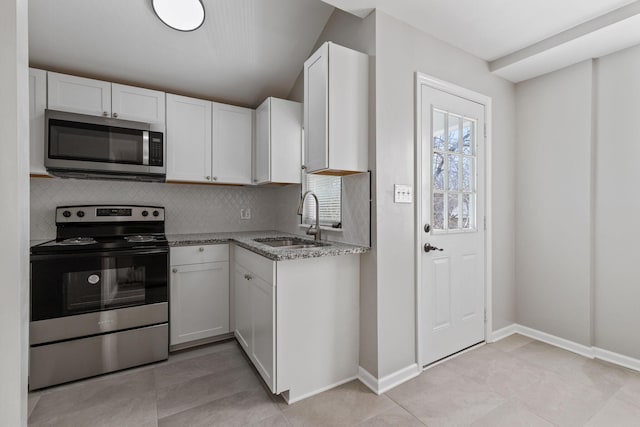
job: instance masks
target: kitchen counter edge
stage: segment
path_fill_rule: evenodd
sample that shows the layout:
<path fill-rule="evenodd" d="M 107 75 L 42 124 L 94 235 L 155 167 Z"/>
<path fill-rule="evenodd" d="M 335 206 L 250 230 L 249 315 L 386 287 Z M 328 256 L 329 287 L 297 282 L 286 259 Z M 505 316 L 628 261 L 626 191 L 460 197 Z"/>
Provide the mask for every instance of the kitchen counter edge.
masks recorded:
<path fill-rule="evenodd" d="M 300 249 L 284 249 L 274 248 L 254 241 L 253 239 L 260 238 L 287 237 L 304 238 L 298 235 L 275 231 L 266 231 L 264 232 L 211 233 L 195 234 L 179 234 L 167 235 L 170 247 L 174 247 L 215 244 L 232 243 L 249 250 L 274 261 L 279 261 L 314 258 L 329 256 L 334 256 L 354 254 L 360 254 L 369 252 L 371 248 L 364 246 L 360 246 L 328 241 L 322 241 L 330 245 L 316 248 Z"/>

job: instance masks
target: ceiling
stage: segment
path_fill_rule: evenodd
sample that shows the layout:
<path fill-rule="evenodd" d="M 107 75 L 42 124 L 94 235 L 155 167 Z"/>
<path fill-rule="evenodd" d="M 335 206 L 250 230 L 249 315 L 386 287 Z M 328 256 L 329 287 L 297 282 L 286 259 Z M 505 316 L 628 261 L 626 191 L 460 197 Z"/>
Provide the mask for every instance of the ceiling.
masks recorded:
<path fill-rule="evenodd" d="M 29 44 L 31 66 L 77 74 L 256 108 L 268 96 L 287 97 L 314 45 L 335 7 L 360 16 L 365 16 L 376 8 L 435 37 L 487 61 L 493 73 L 515 82 L 521 81 L 592 57 L 596 57 L 640 43 L 640 0 L 280 0 L 203 0 L 207 15 L 204 25 L 196 31 L 184 33 L 172 30 L 155 17 L 149 0 L 29 0 Z"/>
<path fill-rule="evenodd" d="M 199 30 L 192 32 L 178 32 L 167 27 L 154 15 L 150 0 L 29 0 L 29 53 L 31 66 L 100 78 L 252 107 L 257 107 L 268 95 L 286 98 L 334 8 L 319 0 L 203 0 L 206 11 L 206 21 Z"/>
<path fill-rule="evenodd" d="M 488 61 L 492 61 L 533 44 L 568 29 L 635 1 L 633 0 L 443 0 L 322 0 L 332 5 L 363 17 L 376 8 L 437 38 Z"/>

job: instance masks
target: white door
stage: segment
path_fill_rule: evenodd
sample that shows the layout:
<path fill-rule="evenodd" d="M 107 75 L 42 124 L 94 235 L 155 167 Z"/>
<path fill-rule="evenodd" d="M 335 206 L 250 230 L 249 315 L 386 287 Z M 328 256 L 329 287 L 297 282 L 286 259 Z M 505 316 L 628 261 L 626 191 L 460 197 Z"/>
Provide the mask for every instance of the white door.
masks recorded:
<path fill-rule="evenodd" d="M 165 115 L 165 93 L 159 91 L 112 83 L 112 117 L 121 119 L 148 123 L 156 126 L 151 129 L 157 131 L 164 131 Z"/>
<path fill-rule="evenodd" d="M 221 262 L 173 266 L 171 279 L 170 332 L 170 344 L 174 345 L 221 335 L 229 332 L 229 262 Z"/>
<path fill-rule="evenodd" d="M 167 156 L 167 181 L 206 182 L 211 182 L 211 102 L 167 93 L 166 99 L 167 103 L 167 130 L 166 134 Z"/>
<path fill-rule="evenodd" d="M 212 182 L 235 184 L 252 184 L 252 156 L 254 111 L 251 109 L 217 103 L 213 103 L 213 126 L 212 149 Z"/>
<path fill-rule="evenodd" d="M 420 137 L 422 160 L 421 183 L 422 220 L 418 232 L 421 236 L 421 332 L 422 336 L 421 363 L 426 365 L 483 341 L 485 337 L 485 242 L 484 219 L 485 206 L 484 169 L 484 105 L 421 84 L 420 89 L 421 116 Z"/>
<path fill-rule="evenodd" d="M 103 81 L 68 75 L 51 72 L 48 72 L 48 108 L 54 110 L 64 111 L 97 116 L 111 116 L 111 83 Z"/>

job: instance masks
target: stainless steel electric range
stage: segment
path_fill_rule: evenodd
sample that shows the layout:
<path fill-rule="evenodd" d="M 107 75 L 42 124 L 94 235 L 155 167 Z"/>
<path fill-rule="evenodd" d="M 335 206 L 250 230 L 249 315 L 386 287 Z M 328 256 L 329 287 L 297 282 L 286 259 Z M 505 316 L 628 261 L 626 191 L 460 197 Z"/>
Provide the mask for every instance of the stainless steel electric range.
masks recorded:
<path fill-rule="evenodd" d="M 164 208 L 149 206 L 109 206 L 66 206 L 56 208 L 57 239 L 31 247 L 30 376 L 28 389 L 32 390 L 166 359 L 168 355 L 168 243 L 165 236 Z"/>

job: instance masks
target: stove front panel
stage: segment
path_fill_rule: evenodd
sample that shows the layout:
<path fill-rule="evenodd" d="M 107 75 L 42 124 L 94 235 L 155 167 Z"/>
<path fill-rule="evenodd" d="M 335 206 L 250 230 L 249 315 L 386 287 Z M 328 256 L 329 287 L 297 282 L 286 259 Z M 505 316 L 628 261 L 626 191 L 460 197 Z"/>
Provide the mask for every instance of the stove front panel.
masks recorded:
<path fill-rule="evenodd" d="M 31 322 L 123 308 L 168 302 L 168 248 L 153 249 L 116 251 L 67 253 L 54 255 L 31 255 Z"/>

